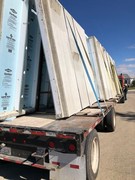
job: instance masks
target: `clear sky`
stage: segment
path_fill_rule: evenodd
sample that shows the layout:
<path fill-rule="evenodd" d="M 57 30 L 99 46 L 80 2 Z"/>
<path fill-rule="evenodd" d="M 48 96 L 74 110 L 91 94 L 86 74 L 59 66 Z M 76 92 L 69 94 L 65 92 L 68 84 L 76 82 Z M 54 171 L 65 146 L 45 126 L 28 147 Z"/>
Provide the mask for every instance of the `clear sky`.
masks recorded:
<path fill-rule="evenodd" d="M 69 12 L 77 21 L 84 29 L 87 35 L 90 36 L 96 36 L 97 38 L 104 47 L 115 61 L 118 73 L 124 73 L 129 74 L 130 77 L 135 77 L 135 0 L 59 0 L 60 2 Z"/>

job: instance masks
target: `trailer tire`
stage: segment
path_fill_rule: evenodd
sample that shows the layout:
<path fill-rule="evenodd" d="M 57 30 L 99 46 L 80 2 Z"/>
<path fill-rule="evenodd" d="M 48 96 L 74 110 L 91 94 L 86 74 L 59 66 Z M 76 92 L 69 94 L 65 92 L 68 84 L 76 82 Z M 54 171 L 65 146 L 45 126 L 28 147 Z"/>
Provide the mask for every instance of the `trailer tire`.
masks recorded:
<path fill-rule="evenodd" d="M 87 180 L 95 180 L 97 176 L 99 168 L 100 154 L 100 148 L 98 135 L 96 130 L 94 129 L 88 136 L 86 140 L 85 154 L 86 156 L 86 174 Z"/>
<path fill-rule="evenodd" d="M 105 130 L 105 126 L 104 119 L 96 126 L 96 130 L 100 132 L 104 132 Z"/>
<path fill-rule="evenodd" d="M 116 117 L 115 110 L 113 107 L 105 117 L 104 119 L 105 123 L 106 129 L 108 132 L 112 132 L 115 131 L 116 127 Z"/>

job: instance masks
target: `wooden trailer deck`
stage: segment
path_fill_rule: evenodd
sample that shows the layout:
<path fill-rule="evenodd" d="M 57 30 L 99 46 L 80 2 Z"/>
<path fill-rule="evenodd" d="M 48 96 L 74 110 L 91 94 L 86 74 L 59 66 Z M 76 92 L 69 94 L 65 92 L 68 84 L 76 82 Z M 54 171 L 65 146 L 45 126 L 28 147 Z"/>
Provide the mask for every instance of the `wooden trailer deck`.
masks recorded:
<path fill-rule="evenodd" d="M 87 108 L 72 116 L 66 119 L 58 120 L 55 119 L 55 115 L 49 115 L 41 113 L 37 113 L 26 115 L 21 116 L 11 121 L 6 121 L 0 122 L 0 127 L 13 127 L 21 129 L 32 129 L 40 131 L 46 131 L 63 132 L 76 133 L 80 133 L 88 130 L 91 128 L 95 127 L 104 117 L 110 110 L 114 105 L 114 102 L 107 102 L 105 103 L 101 103 L 102 110 L 104 113 L 104 115 L 103 114 L 96 104 L 92 107 L 94 108 Z"/>

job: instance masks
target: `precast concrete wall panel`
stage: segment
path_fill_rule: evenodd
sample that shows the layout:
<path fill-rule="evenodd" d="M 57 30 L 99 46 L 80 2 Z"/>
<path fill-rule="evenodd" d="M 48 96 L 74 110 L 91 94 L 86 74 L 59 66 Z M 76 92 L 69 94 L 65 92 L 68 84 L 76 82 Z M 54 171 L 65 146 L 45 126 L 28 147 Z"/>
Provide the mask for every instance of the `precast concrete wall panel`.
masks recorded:
<path fill-rule="evenodd" d="M 85 54 L 82 50 L 82 46 L 78 36 L 77 37 L 76 27 L 81 35 L 83 34 L 83 41 L 87 49 L 85 33 L 82 28 L 78 28 L 79 26 L 67 11 L 60 5 L 58 1 L 50 0 L 40 1 L 36 1 L 37 11 L 44 12 L 38 16 L 39 18 L 41 32 L 43 28 L 43 24 L 41 24 L 40 17 L 43 16 L 42 18 L 46 27 L 48 39 L 48 45 L 51 49 L 51 60 L 47 62 L 48 71 L 50 67 L 50 63 L 52 63 L 53 70 L 52 70 L 55 77 L 54 81 L 55 81 L 56 87 L 58 94 L 59 105 L 61 110 L 60 114 L 56 112 L 56 116 L 61 118 L 62 117 L 66 117 L 78 112 L 96 101 L 95 97 L 93 98 L 94 94 L 91 89 L 88 93 L 88 84 L 84 69 L 80 55 L 80 53 L 78 50 L 77 45 L 79 46 L 82 52 L 81 52 L 84 59 L 86 59 Z M 56 104 L 55 97 L 55 92 L 54 94 L 55 89 L 52 88 L 52 91 L 53 94 L 55 107 L 57 107 L 58 101 Z M 44 47 L 45 55 L 47 50 Z M 49 75 L 51 79 L 51 72 Z M 53 82 L 51 83 L 53 88 Z M 42 35 L 42 40 L 44 38 Z M 77 40 L 77 44 L 76 43 Z M 45 47 L 45 43 L 44 46 Z"/>
<path fill-rule="evenodd" d="M 103 55 L 104 58 L 103 58 L 105 65 L 107 73 L 107 75 L 109 82 L 110 92 L 111 98 L 114 98 L 115 97 L 117 93 L 116 92 L 116 88 L 115 87 L 113 73 L 111 67 L 112 61 L 109 55 L 106 50 L 104 50 Z"/>
<path fill-rule="evenodd" d="M 98 97 L 97 87 L 95 86 L 94 79 L 94 73 L 90 59 L 88 53 L 87 38 L 83 28 L 75 21 L 74 20 L 74 24 L 75 30 L 76 38 L 78 42 L 79 47 L 81 51 L 82 57 L 83 59 L 89 74 L 90 80 L 91 78 L 91 84 L 90 81 L 86 73 L 86 69 L 85 69 L 83 64 L 83 68 L 84 74 L 85 79 L 84 80 L 87 92 L 87 97 L 89 101 L 89 104 L 90 106 L 97 101 L 96 97 L 97 95 Z M 80 56 L 80 61 L 82 61 L 81 58 Z M 83 90 L 84 92 L 84 89 L 82 85 Z M 94 92 L 93 90 L 94 87 Z M 92 87 L 93 85 L 93 89 Z M 95 90 L 95 94 L 94 93 Z M 94 95 L 96 94 L 96 96 Z M 83 99 L 83 96 L 82 97 Z"/>
<path fill-rule="evenodd" d="M 106 100 L 110 100 L 108 99 L 112 98 L 112 89 L 110 87 L 110 83 L 111 85 L 110 80 L 108 70 L 104 60 L 104 56 L 103 51 L 104 53 L 104 48 L 102 46 L 99 42 L 99 41 L 95 39 L 95 45 L 97 49 L 97 53 L 99 64 L 99 65 L 101 72 L 101 77 L 103 81 L 103 84 L 102 85 L 104 89 L 105 99 Z"/>
<path fill-rule="evenodd" d="M 108 85 L 105 65 L 104 64 L 103 57 L 101 53 L 101 48 L 99 43 L 98 45 L 97 39 L 95 37 L 91 37 L 89 40 L 90 44 L 90 52 L 91 56 L 93 59 L 93 68 L 95 71 L 95 75 L 97 76 L 95 76 L 97 83 L 97 84 L 99 91 L 99 99 L 102 100 L 108 100 L 110 96 L 110 93 L 108 89 Z"/>
<path fill-rule="evenodd" d="M 117 74 L 115 70 L 114 70 L 115 68 L 113 63 L 114 63 L 112 59 L 108 53 L 100 43 L 95 37 L 91 37 L 89 38 L 88 39 L 88 43 L 89 55 L 92 63 L 93 69 L 95 73 L 95 76 L 94 76 L 96 80 L 95 83 L 97 86 L 99 90 L 99 99 L 104 100 L 108 100 L 112 98 L 115 98 L 119 93 L 120 95 L 120 91 Z"/>
<path fill-rule="evenodd" d="M 70 49 L 69 41 L 66 27 L 64 15 L 63 8 L 57 1 L 51 1 L 47 0 L 45 1 L 39 1 L 42 5 L 43 14 L 43 18 L 46 25 L 47 34 L 49 47 L 51 50 L 50 55 L 51 53 L 51 59 L 47 63 L 50 78 L 51 80 L 50 65 L 51 62 L 53 69 L 51 69 L 53 72 L 55 80 L 51 81 L 53 97 L 54 97 L 54 103 L 57 117 L 65 117 L 77 112 L 82 108 L 81 105 L 76 79 L 73 65 L 72 56 Z M 54 93 L 55 89 L 53 87 L 53 83 L 57 84 L 56 85 L 57 94 Z M 60 106 L 60 110 L 61 111 L 57 112 L 57 108 L 58 104 Z M 47 52 L 47 48 L 44 48 L 45 55 L 46 57 Z M 57 101 L 55 100 L 57 95 L 58 95 L 58 99 Z M 40 28 L 44 28 L 42 27 L 40 26 Z M 42 38 L 44 38 L 43 35 Z"/>
<path fill-rule="evenodd" d="M 83 108 L 87 107 L 86 106 L 90 105 L 96 101 L 95 98 L 95 97 L 90 84 L 86 75 L 86 70 L 85 72 L 84 66 L 82 62 L 82 58 L 84 59 L 86 65 L 92 79 L 92 71 L 91 67 L 88 63 L 89 59 L 86 56 L 85 51 L 88 53 L 86 41 L 86 36 L 84 31 L 80 26 L 71 16 L 66 10 L 65 12 L 65 19 L 66 21 L 68 34 L 69 40 L 72 56 L 72 60 L 74 68 L 74 72 L 75 72 L 78 89 L 79 94 L 82 107 Z M 82 51 L 80 52 L 79 53 L 79 48 Z M 84 49 L 83 45 L 85 46 L 85 50 Z M 80 38 L 81 35 L 81 40 Z M 76 40 L 77 42 L 74 41 Z M 78 45 L 78 49 L 77 47 Z M 82 57 L 81 56 L 82 54 Z"/>
<path fill-rule="evenodd" d="M 108 57 L 109 55 L 110 63 L 110 71 L 112 75 L 113 85 L 114 85 L 115 93 L 119 95 L 121 94 L 121 88 L 120 83 L 118 78 L 118 74 L 116 70 L 115 62 L 109 54 L 107 52 Z"/>
<path fill-rule="evenodd" d="M 109 54 L 105 51 L 104 53 L 106 65 L 108 69 L 108 76 L 110 79 L 110 87 L 112 90 L 112 97 L 113 99 L 116 95 L 120 94 L 120 90 L 118 77 L 116 72 L 115 63 L 114 61 Z"/>
<path fill-rule="evenodd" d="M 98 99 L 101 99 L 99 100 L 103 99 L 103 100 L 105 99 L 104 90 L 102 84 L 101 74 L 100 76 L 101 72 L 99 72 L 99 64 L 97 62 L 97 54 L 95 52 L 94 38 L 91 37 L 87 39 L 89 52 L 90 61 L 91 61 L 92 68 L 94 72 L 94 81 L 96 88 L 98 92 L 97 95 L 98 93 Z"/>

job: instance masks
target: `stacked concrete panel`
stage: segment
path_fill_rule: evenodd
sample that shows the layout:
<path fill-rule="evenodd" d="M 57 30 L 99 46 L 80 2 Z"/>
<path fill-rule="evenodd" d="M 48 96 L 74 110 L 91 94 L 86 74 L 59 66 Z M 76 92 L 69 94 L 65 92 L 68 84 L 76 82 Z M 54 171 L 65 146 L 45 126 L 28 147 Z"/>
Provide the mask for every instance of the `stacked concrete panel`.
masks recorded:
<path fill-rule="evenodd" d="M 66 117 L 78 112 L 83 109 L 93 104 L 96 100 L 96 99 L 85 71 L 86 71 L 82 62 L 82 58 L 83 58 L 87 67 L 92 82 L 94 87 L 94 80 L 93 71 L 90 65 L 89 59 L 86 56 L 85 51 L 88 53 L 86 38 L 85 32 L 77 23 L 67 11 L 60 5 L 58 1 L 50 0 L 44 1 L 35 1 L 37 6 L 38 15 L 43 43 L 44 45 L 44 51 L 46 56 L 48 69 L 51 80 L 51 73 L 53 73 L 54 78 L 51 82 L 53 88 L 55 83 L 56 90 L 52 89 L 54 99 L 54 103 L 56 108 L 56 113 L 59 117 Z M 49 53 L 50 61 L 47 56 L 48 50 L 51 48 L 50 55 Z M 60 110 L 60 115 L 57 111 L 58 105 Z M 54 69 L 49 69 L 50 65 Z M 84 43 L 85 49 L 82 48 Z M 41 22 L 43 18 L 44 23 Z M 56 92 L 57 90 L 57 98 L 55 92 Z M 82 42 L 79 36 L 81 36 Z M 80 48 L 81 52 L 78 52 Z M 47 50 L 47 46 L 48 44 L 48 48 Z"/>
<path fill-rule="evenodd" d="M 111 57 L 110 56 L 101 44 L 96 38 L 97 37 L 91 37 L 89 38 L 88 39 L 88 46 L 90 59 L 92 64 L 95 76 L 95 81 L 98 91 L 99 99 L 102 100 L 108 100 L 112 98 L 115 98 L 116 96 L 121 94 L 117 74 L 115 68 L 115 64 Z"/>
<path fill-rule="evenodd" d="M 110 74 L 111 82 L 113 87 L 114 95 L 115 96 L 122 94 L 121 93 L 121 88 L 120 83 L 118 77 L 118 75 L 116 69 L 115 62 L 109 54 L 105 51 L 105 59 L 107 60 L 108 66 L 108 71 Z"/>
<path fill-rule="evenodd" d="M 110 56 L 95 37 L 88 38 L 84 30 L 63 7 L 57 0 L 32 0 L 26 1 L 18 0 L 18 3 L 14 0 L 0 0 L 0 80 L 0 116 L 3 111 L 12 114 L 11 112 L 16 111 L 19 115 L 28 112 L 34 112 L 38 109 L 44 110 L 47 106 L 48 100 L 51 100 L 51 105 L 54 105 L 55 111 L 56 119 L 65 118 L 75 114 L 84 109 L 91 106 L 100 100 L 105 101 L 115 97 L 121 93 L 114 62 Z M 41 107 L 37 109 L 37 103 Z M 42 46 L 44 51 L 42 54 Z"/>

